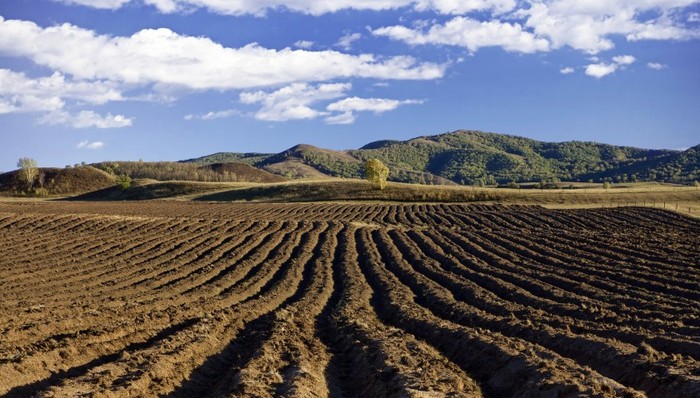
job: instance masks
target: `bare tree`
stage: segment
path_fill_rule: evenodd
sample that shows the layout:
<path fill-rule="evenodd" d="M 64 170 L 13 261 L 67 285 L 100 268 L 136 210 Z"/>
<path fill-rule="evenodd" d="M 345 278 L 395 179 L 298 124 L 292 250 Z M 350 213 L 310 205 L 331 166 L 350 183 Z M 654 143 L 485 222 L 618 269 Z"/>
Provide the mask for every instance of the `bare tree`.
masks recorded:
<path fill-rule="evenodd" d="M 20 169 L 20 174 L 22 178 L 26 181 L 31 191 L 33 188 L 34 181 L 38 175 L 39 171 L 38 166 L 36 160 L 27 157 L 23 157 L 18 160 L 17 165 Z"/>

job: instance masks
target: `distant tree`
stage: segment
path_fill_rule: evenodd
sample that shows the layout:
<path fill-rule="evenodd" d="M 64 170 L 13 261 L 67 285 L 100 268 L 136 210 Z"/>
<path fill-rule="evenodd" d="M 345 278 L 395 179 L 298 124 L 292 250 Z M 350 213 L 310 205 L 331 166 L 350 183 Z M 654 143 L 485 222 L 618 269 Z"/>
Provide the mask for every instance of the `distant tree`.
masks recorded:
<path fill-rule="evenodd" d="M 369 181 L 377 185 L 380 190 L 382 190 L 386 187 L 387 183 L 387 178 L 389 174 L 389 170 L 387 166 L 378 159 L 369 159 L 365 164 L 365 178 Z"/>
<path fill-rule="evenodd" d="M 700 181 L 694 181 L 693 185 L 695 185 L 693 186 L 697 188 L 695 189 L 700 189 Z"/>
<path fill-rule="evenodd" d="M 130 188 L 132 180 L 131 179 L 127 174 L 121 174 L 123 175 L 119 175 L 116 179 L 117 185 L 123 190 Z"/>
<path fill-rule="evenodd" d="M 44 187 L 45 180 L 46 176 L 44 172 L 43 171 L 39 171 L 38 176 L 38 182 L 41 189 L 45 188 Z"/>
<path fill-rule="evenodd" d="M 26 157 L 24 157 L 19 159 L 17 163 L 17 167 L 19 167 L 22 179 L 26 181 L 28 185 L 30 191 L 33 189 L 34 181 L 37 176 L 39 171 L 38 166 L 36 160 Z"/>
<path fill-rule="evenodd" d="M 612 184 L 610 182 L 606 181 L 603 184 L 603 188 L 606 190 L 610 189 Z"/>

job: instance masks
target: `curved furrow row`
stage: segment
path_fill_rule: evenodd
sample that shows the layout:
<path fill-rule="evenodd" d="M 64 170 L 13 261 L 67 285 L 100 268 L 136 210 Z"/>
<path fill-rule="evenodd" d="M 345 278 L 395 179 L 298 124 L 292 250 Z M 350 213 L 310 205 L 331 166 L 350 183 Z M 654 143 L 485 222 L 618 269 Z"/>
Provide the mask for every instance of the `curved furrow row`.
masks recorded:
<path fill-rule="evenodd" d="M 665 249 L 660 253 L 646 252 L 644 249 L 638 250 L 631 248 L 635 241 L 644 235 L 638 231 L 637 233 L 620 234 L 613 232 L 606 232 L 605 239 L 600 239 L 601 234 L 574 233 L 573 231 L 560 231 L 558 234 L 546 236 L 546 239 L 566 245 L 573 244 L 576 248 L 588 253 L 592 256 L 597 256 L 598 258 L 622 261 L 631 256 L 640 257 L 649 262 L 656 262 L 663 269 L 687 271 L 688 266 L 693 266 L 692 259 L 685 256 L 678 256 L 677 252 L 673 251 L 662 254 L 669 249 Z M 685 243 L 678 237 L 673 237 L 677 245 L 687 245 L 692 247 L 693 244 L 692 239 Z M 656 237 L 660 234 L 652 234 Z M 617 243 L 615 246 L 611 243 Z"/>
<path fill-rule="evenodd" d="M 196 366 L 190 367 L 180 386 L 171 386 L 170 396 L 175 397 L 208 396 L 218 396 L 240 387 L 241 370 L 270 335 L 269 323 L 291 298 L 301 295 L 300 291 L 303 287 L 304 271 L 313 257 L 319 235 L 327 230 L 328 224 L 316 224 L 314 230 L 305 233 L 306 237 L 300 245 L 295 248 L 295 256 L 281 258 L 282 262 L 276 269 L 273 275 L 258 292 L 230 309 L 236 322 L 217 337 L 216 351 L 210 349 L 205 361 Z"/>
<path fill-rule="evenodd" d="M 373 297 L 372 303 L 381 319 L 412 334 L 429 343 L 476 378 L 486 395 L 499 396 L 525 396 L 528 390 L 554 396 L 564 391 L 569 394 L 590 395 L 606 391 L 624 391 L 625 387 L 593 371 L 579 366 L 572 362 L 525 340 L 506 337 L 499 333 L 479 328 L 455 324 L 437 316 L 429 309 L 417 303 L 428 300 L 416 294 L 389 269 L 400 265 L 379 253 L 385 248 L 376 244 L 368 231 L 357 231 L 358 251 L 361 256 L 359 263 L 369 283 L 377 293 Z"/>
<path fill-rule="evenodd" d="M 683 230 L 687 228 L 687 225 L 677 225 L 677 222 L 669 218 L 659 222 L 654 222 L 649 216 L 643 217 L 636 217 L 633 211 L 634 207 L 623 207 L 612 209 L 597 209 L 591 212 L 591 216 L 596 213 L 603 215 L 606 219 L 606 224 L 612 224 L 610 227 L 622 230 L 627 230 L 631 228 L 638 229 L 650 229 L 654 230 L 663 229 L 668 229 Z M 651 215 L 657 210 L 651 209 L 648 213 Z"/>
<path fill-rule="evenodd" d="M 419 231 L 411 231 L 407 235 L 416 246 L 413 250 L 419 250 L 424 257 L 421 263 L 429 265 L 434 259 L 435 263 L 432 268 L 425 268 L 421 265 L 414 265 L 415 269 L 427 275 L 432 276 L 433 280 L 450 289 L 453 295 L 460 300 L 488 313 L 503 317 L 515 317 L 519 319 L 535 318 L 553 328 L 569 330 L 580 335 L 591 333 L 604 338 L 612 337 L 624 342 L 637 345 L 646 342 L 656 349 L 671 354 L 681 354 L 688 355 L 696 359 L 700 358 L 700 343 L 688 339 L 697 335 L 697 329 L 693 328 L 684 335 L 674 332 L 666 336 L 658 336 L 658 328 L 648 329 L 637 326 L 628 318 L 628 314 L 616 314 L 617 319 L 625 319 L 625 326 L 621 327 L 616 323 L 606 323 L 588 314 L 584 317 L 561 316 L 557 311 L 542 311 L 530 306 L 525 306 L 515 301 L 503 300 L 487 289 L 488 285 L 482 286 L 473 282 L 467 278 L 462 279 L 458 277 L 465 274 L 464 269 L 448 245 L 440 244 L 438 240 L 432 240 Z"/>
<path fill-rule="evenodd" d="M 649 264 L 645 259 L 630 257 L 623 261 L 595 261 L 595 257 L 586 256 L 584 251 L 575 249 L 575 242 L 557 247 L 543 246 L 539 243 L 547 237 L 534 233 L 526 238 L 509 233 L 480 233 L 481 237 L 485 238 L 525 259 L 530 259 L 542 264 L 551 265 L 556 268 L 570 270 L 584 275 L 588 278 L 614 281 L 620 290 L 639 289 L 642 294 L 647 293 L 651 296 L 658 296 L 662 294 L 670 299 L 683 299 L 694 302 L 700 298 L 700 283 L 687 280 L 687 273 L 669 271 L 659 274 L 659 267 L 655 264 Z"/>
<path fill-rule="evenodd" d="M 658 277 L 654 274 L 649 275 L 640 267 L 636 267 L 632 265 L 640 263 L 644 260 L 631 258 L 615 263 L 599 262 L 596 268 L 580 264 L 582 263 L 574 258 L 559 259 L 549 254 L 543 255 L 531 249 L 529 244 L 523 245 L 514 242 L 508 238 L 508 234 L 497 234 L 484 231 L 476 232 L 478 237 L 498 248 L 502 252 L 509 252 L 514 258 L 513 262 L 517 264 L 534 264 L 556 270 L 565 270 L 580 275 L 586 279 L 610 281 L 606 289 L 609 293 L 618 294 L 635 289 L 639 290 L 637 294 L 655 296 L 670 300 L 686 299 L 692 301 L 700 299 L 700 293 L 694 288 L 693 283 L 675 283 L 669 280 L 665 281 L 673 284 L 664 283 L 664 278 Z"/>
<path fill-rule="evenodd" d="M 374 293 L 367 283 L 358 265 L 358 254 L 356 250 L 355 229 L 347 228 L 338 238 L 338 245 L 333 266 L 333 278 L 336 291 L 316 323 L 322 338 L 333 352 L 329 385 L 336 387 L 335 396 L 353 397 L 372 396 L 393 397 L 447 395 L 482 397 L 479 386 L 455 364 L 447 360 L 435 349 L 400 329 L 385 325 L 377 318 L 370 303 Z"/>
<path fill-rule="evenodd" d="M 450 290 L 441 286 L 436 282 L 415 271 L 412 266 L 417 262 L 412 263 L 402 256 L 419 254 L 408 247 L 404 247 L 400 250 L 392 244 L 391 238 L 384 231 L 374 231 L 373 239 L 383 257 L 388 269 L 392 271 L 402 283 L 408 286 L 417 297 L 417 302 L 429 309 L 437 316 L 465 326 L 483 328 L 544 347 L 553 354 L 590 366 L 598 372 L 620 383 L 651 394 L 662 394 L 669 397 L 687 397 L 693 390 L 690 382 L 692 375 L 679 375 L 673 384 L 667 382 L 666 373 L 669 367 L 675 370 L 672 357 L 654 358 L 637 351 L 635 346 L 610 341 L 588 335 L 584 338 L 563 330 L 559 330 L 526 320 L 507 319 L 482 315 L 469 306 L 456 300 Z M 656 362 L 663 362 L 663 366 L 659 366 Z M 676 368 L 681 369 L 683 364 L 679 364 Z"/>
<path fill-rule="evenodd" d="M 408 234 L 422 254 L 434 259 L 448 274 L 435 276 L 433 279 L 450 288 L 457 298 L 483 310 L 501 316 L 514 316 L 520 319 L 534 317 L 554 328 L 566 329 L 580 335 L 591 333 L 601 337 L 612 337 L 624 342 L 637 345 L 646 342 L 650 344 L 656 349 L 671 354 L 683 354 L 698 359 L 700 354 L 700 342 L 689 340 L 697 334 L 697 329 L 690 327 L 681 334 L 684 328 L 680 327 L 675 331 L 669 331 L 667 335 L 659 335 L 658 324 L 653 324 L 651 328 L 640 327 L 635 320 L 626 313 L 614 313 L 615 323 L 606 322 L 599 314 L 604 310 L 597 307 L 595 313 L 583 312 L 578 316 L 551 308 L 542 310 L 530 305 L 524 306 L 516 300 L 512 301 L 503 300 L 486 289 L 492 284 L 488 283 L 477 284 L 469 280 L 469 272 L 458 262 L 459 256 L 450 246 L 443 243 L 440 239 L 430 240 L 420 232 L 409 232 Z M 464 280 L 454 281 L 456 276 L 467 276 Z M 608 307 L 606 318 L 610 318 L 613 314 Z M 614 308 L 623 312 L 626 308 Z M 595 308 L 589 304 L 585 308 Z M 619 326 L 620 321 L 625 326 Z"/>
<path fill-rule="evenodd" d="M 168 243 L 182 239 L 191 234 L 189 228 L 190 224 L 184 228 L 166 235 L 156 234 L 135 234 L 122 241 L 113 241 L 109 239 L 99 239 L 106 234 L 96 233 L 90 238 L 106 243 L 94 250 L 87 252 L 82 256 L 71 257 L 70 261 L 75 265 L 68 267 L 58 267 L 54 265 L 55 272 L 47 276 L 51 278 L 54 282 L 45 282 L 42 286 L 54 286 L 47 293 L 56 298 L 60 296 L 62 291 L 68 291 L 69 296 L 74 294 L 67 282 L 76 283 L 80 281 L 89 281 L 82 285 L 85 289 L 79 293 L 86 293 L 91 285 L 103 281 L 98 276 L 108 275 L 118 271 L 122 268 L 130 266 L 136 258 L 145 253 L 153 252 L 155 247 L 166 247 Z M 27 291 L 27 285 L 16 285 L 12 288 L 34 295 L 33 291 Z M 27 281 L 28 285 L 32 285 L 31 281 Z M 63 289 L 57 286 L 62 285 Z"/>
<path fill-rule="evenodd" d="M 466 263 L 477 267 L 482 272 L 490 277 L 495 277 L 518 287 L 512 291 L 504 290 L 498 285 L 489 286 L 490 290 L 499 291 L 502 297 L 514 296 L 520 302 L 533 307 L 548 311 L 557 311 L 563 315 L 578 318 L 604 319 L 613 315 L 605 309 L 618 303 L 607 303 L 600 301 L 609 295 L 608 291 L 595 286 L 602 284 L 607 286 L 610 282 L 589 280 L 582 283 L 580 278 L 574 279 L 568 272 L 527 261 L 523 267 L 513 263 L 517 258 L 493 244 L 479 240 L 477 235 L 469 235 L 469 240 L 446 229 L 442 229 L 440 234 L 450 240 L 452 244 L 468 254 L 465 258 Z M 660 306 L 653 311 L 638 308 L 639 299 L 622 297 L 616 300 L 630 307 L 626 311 L 623 307 L 615 313 L 626 318 L 636 316 L 635 323 L 649 327 L 658 327 L 653 319 L 668 317 Z"/>
<path fill-rule="evenodd" d="M 61 231 L 50 233 L 43 231 L 28 234 L 31 243 L 25 248 L 29 253 L 27 257 L 32 264 L 32 272 L 44 271 L 55 272 L 56 270 L 51 260 L 55 259 L 57 253 L 70 253 L 72 262 L 77 263 L 90 256 L 94 256 L 97 249 L 107 243 L 113 243 L 125 240 L 133 240 L 136 234 L 146 238 L 152 237 L 154 230 L 150 227 L 127 231 L 123 234 L 116 234 L 111 230 L 101 229 L 99 225 L 92 227 L 89 232 L 77 233 L 68 233 Z M 22 261 L 20 252 L 14 255 L 16 262 Z M 99 239 L 102 235 L 109 239 Z M 74 266 L 79 267 L 80 263 Z"/>
<path fill-rule="evenodd" d="M 218 249 L 215 243 L 227 240 L 231 244 L 229 237 L 235 232 L 248 236 L 255 234 L 262 228 L 258 223 L 248 222 L 242 222 L 231 225 L 227 223 L 226 230 L 219 234 L 208 230 L 191 236 L 184 240 L 179 240 L 174 243 L 165 246 L 140 258 L 114 280 L 112 284 L 115 290 L 126 290 L 149 291 L 169 282 L 173 278 L 179 278 L 182 273 L 189 273 L 197 269 L 189 266 L 192 262 L 200 259 Z"/>
<path fill-rule="evenodd" d="M 274 255 L 279 256 L 285 248 L 298 241 L 302 235 L 309 230 L 310 223 L 301 224 L 289 222 L 284 222 L 272 232 L 265 236 L 254 236 L 248 241 L 252 250 L 238 250 L 231 259 L 227 259 L 217 266 L 196 275 L 184 281 L 178 289 L 182 294 L 191 295 L 211 294 L 220 295 L 229 290 L 239 282 L 246 283 L 245 278 L 252 275 L 256 275 L 258 270 L 264 266 L 266 260 Z"/>
<path fill-rule="evenodd" d="M 130 317 L 137 320 L 148 321 L 154 322 L 149 315 L 144 318 L 144 314 L 165 312 L 167 316 L 156 321 L 164 320 L 168 322 L 170 314 L 174 308 L 185 306 L 189 306 L 191 299 L 179 296 L 169 297 L 166 293 L 162 303 L 153 302 L 152 295 L 159 292 L 150 290 L 151 294 L 147 296 L 148 304 L 138 301 L 138 305 L 130 309 Z M 115 331 L 113 328 L 105 327 L 100 328 L 95 322 L 120 322 L 119 315 L 108 312 L 101 312 L 99 318 L 84 319 L 78 326 L 71 318 L 66 318 L 65 322 L 53 321 L 54 326 L 51 330 L 63 330 L 62 334 L 68 334 L 77 327 L 83 328 L 99 330 L 96 334 L 96 338 L 103 339 Z M 24 344 L 30 346 L 24 351 L 41 351 L 44 349 L 56 349 L 55 344 L 42 344 L 37 348 L 37 343 L 28 342 Z M 124 298 L 116 298 L 112 296 L 109 299 L 116 303 L 120 303 L 135 302 L 132 300 L 127 300 Z M 30 341 L 34 341 L 42 336 L 33 333 Z M 14 344 L 18 344 L 18 337 L 14 337 L 15 333 L 10 333 L 15 339 Z M 223 304 L 218 306 L 231 305 L 230 300 Z M 61 341 L 62 345 L 67 345 L 70 341 Z M 254 290 L 257 285 L 254 285 L 247 290 Z M 90 314 L 92 310 L 88 308 L 85 312 Z M 240 292 L 239 296 L 245 298 L 244 294 Z M 266 258 L 267 252 L 260 259 Z M 263 278 L 263 281 L 268 280 Z"/>
<path fill-rule="evenodd" d="M 75 365 L 65 370 L 67 374 L 78 374 L 76 383 L 63 381 L 61 386 L 68 386 L 66 396 L 70 396 L 72 391 L 81 391 L 81 387 L 75 386 L 103 385 L 122 392 L 139 385 L 147 377 L 150 388 L 156 388 L 161 373 L 167 370 L 169 366 L 160 366 L 163 362 L 172 366 L 178 364 L 177 375 L 185 377 L 186 368 L 179 367 L 178 359 L 186 358 L 188 363 L 198 359 L 202 361 L 208 356 L 199 354 L 200 347 L 195 349 L 192 344 L 201 345 L 200 337 L 206 337 L 206 348 L 213 354 L 209 345 L 222 337 L 212 333 L 212 328 L 218 330 L 230 330 L 232 326 L 220 321 L 227 319 L 234 321 L 237 328 L 242 327 L 246 318 L 238 316 L 231 306 L 231 300 L 216 300 L 201 307 L 188 305 L 171 315 L 168 311 L 149 311 L 148 316 L 127 316 L 109 333 L 100 334 L 82 344 L 77 355 L 63 354 L 60 347 L 52 351 L 57 359 L 55 366 L 62 362 L 64 367 L 71 359 L 85 362 L 85 358 L 93 358 L 85 363 Z M 246 290 L 239 292 L 238 303 L 244 295 L 248 300 L 238 306 L 245 308 L 249 320 L 256 319 L 262 309 L 258 304 L 272 300 L 275 295 L 280 295 L 280 289 L 289 288 L 288 278 L 290 271 L 297 267 L 296 260 L 288 256 L 279 258 L 284 261 L 281 268 L 278 261 L 270 261 L 268 276 L 260 279 L 254 284 L 248 284 Z M 22 368 L 21 375 L 35 375 L 43 369 L 29 357 L 6 368 L 11 373 Z M 125 350 L 129 346 L 139 353 L 128 350 L 129 354 L 116 357 L 111 353 Z M 149 365 L 143 358 L 150 358 L 155 354 L 159 363 Z M 174 387 L 171 382 L 176 375 L 171 375 L 167 378 L 169 389 Z M 53 366 L 44 359 L 43 368 L 50 370 Z M 156 370 L 143 373 L 138 366 Z M 311 234 L 317 237 L 323 228 L 318 228 Z M 184 325 L 173 329 L 167 329 L 167 325 Z M 31 384 L 46 386 L 40 380 Z M 182 357 L 174 358 L 174 352 L 180 353 Z M 38 358 L 50 357 L 47 352 Z M 138 325 L 133 324 L 134 320 L 138 321 Z M 61 361 L 61 355 L 67 356 Z M 169 333 L 163 334 L 165 328 Z M 125 329 L 131 333 L 123 333 Z M 102 382 L 95 381 L 102 378 Z"/>
<path fill-rule="evenodd" d="M 256 325 L 255 341 L 244 342 L 255 347 L 245 347 L 253 353 L 233 369 L 235 373 L 230 379 L 214 387 L 218 396 L 247 396 L 266 397 L 279 396 L 324 397 L 329 395 L 325 374 L 330 358 L 326 348 L 316 335 L 314 324 L 315 318 L 321 313 L 333 290 L 332 269 L 331 265 L 337 243 L 336 235 L 342 228 L 342 224 L 334 224 L 313 243 L 312 256 L 305 265 L 301 282 L 295 294 L 287 299 L 278 309 Z M 264 340 L 259 338 L 265 336 Z"/>

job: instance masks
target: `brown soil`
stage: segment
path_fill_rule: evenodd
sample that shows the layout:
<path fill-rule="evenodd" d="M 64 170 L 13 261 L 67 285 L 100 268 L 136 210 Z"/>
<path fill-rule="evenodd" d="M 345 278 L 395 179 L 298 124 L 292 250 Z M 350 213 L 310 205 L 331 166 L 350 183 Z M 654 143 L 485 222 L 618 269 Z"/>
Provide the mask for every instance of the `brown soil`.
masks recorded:
<path fill-rule="evenodd" d="M 0 202 L 0 397 L 155 397 L 241 396 L 358 397 L 700 397 L 700 221 L 660 209 L 638 207 L 556 210 L 532 206 L 433 204 L 249 204 L 178 202 L 14 202 Z"/>

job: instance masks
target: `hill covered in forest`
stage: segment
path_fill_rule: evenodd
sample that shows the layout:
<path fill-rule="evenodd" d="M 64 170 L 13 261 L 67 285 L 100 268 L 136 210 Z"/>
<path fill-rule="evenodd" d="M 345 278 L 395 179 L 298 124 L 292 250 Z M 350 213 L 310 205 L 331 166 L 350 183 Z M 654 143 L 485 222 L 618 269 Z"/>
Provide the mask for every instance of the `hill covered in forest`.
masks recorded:
<path fill-rule="evenodd" d="M 460 130 L 438 135 L 417 137 L 406 141 L 386 140 L 373 142 L 355 150 L 337 151 L 306 145 L 297 145 L 278 154 L 242 153 L 219 153 L 185 161 L 190 163 L 205 164 L 235 161 L 243 162 L 288 178 L 320 177 L 325 176 L 362 178 L 363 162 L 374 157 L 382 160 L 391 170 L 389 179 L 393 181 L 429 184 L 491 185 L 512 182 L 543 181 L 621 182 L 652 181 L 687 183 L 700 180 L 700 145 L 682 151 L 646 149 L 589 142 L 574 141 L 555 143 L 502 134 Z"/>

